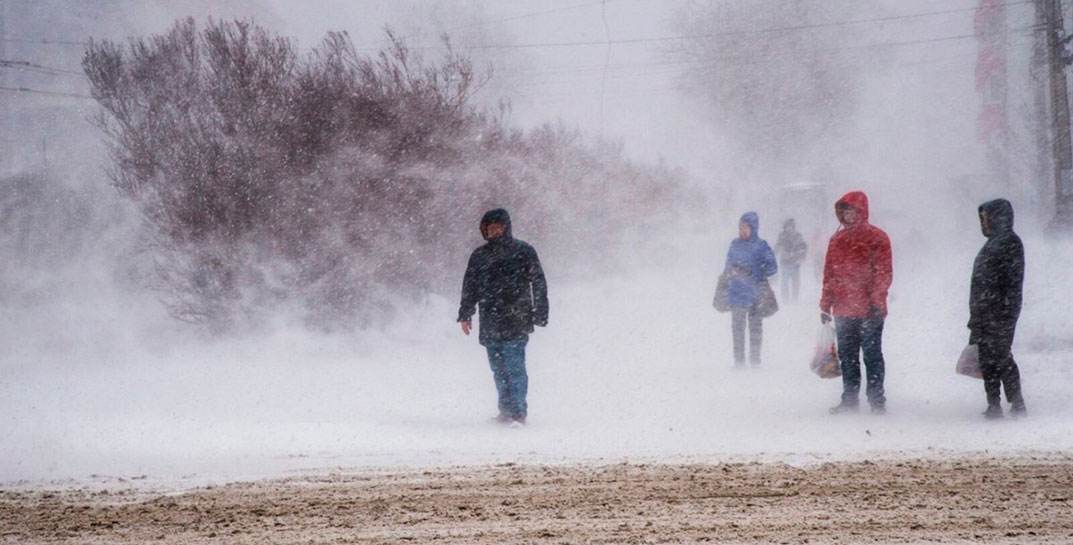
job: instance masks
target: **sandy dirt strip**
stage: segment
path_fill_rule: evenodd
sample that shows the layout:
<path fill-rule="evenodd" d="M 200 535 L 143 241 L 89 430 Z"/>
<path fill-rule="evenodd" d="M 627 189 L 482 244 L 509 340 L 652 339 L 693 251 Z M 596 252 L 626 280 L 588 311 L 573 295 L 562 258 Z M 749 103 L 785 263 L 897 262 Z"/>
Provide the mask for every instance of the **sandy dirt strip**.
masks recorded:
<path fill-rule="evenodd" d="M 947 460 L 900 460 L 827 463 L 800 468 L 779 463 L 563 465 L 505 465 L 424 470 L 376 470 L 333 473 L 169 492 L 132 488 L 127 485 L 57 489 L 10 487 L 0 490 L 0 543 L 248 543 L 252 544 L 403 543 L 509 544 L 522 543 L 1051 543 L 1073 544 L 1073 455 L 997 458 L 976 457 Z"/>

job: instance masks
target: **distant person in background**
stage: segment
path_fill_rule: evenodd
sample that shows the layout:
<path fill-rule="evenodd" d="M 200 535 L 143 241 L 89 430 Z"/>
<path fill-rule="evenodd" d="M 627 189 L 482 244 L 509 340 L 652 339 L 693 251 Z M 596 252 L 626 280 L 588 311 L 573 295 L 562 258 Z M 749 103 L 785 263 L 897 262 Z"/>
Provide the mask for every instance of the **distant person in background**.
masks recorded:
<path fill-rule="evenodd" d="M 486 212 L 480 221 L 480 232 L 487 242 L 472 252 L 464 277 L 458 320 L 465 335 L 469 336 L 472 326 L 472 316 L 479 310 L 479 343 L 486 348 L 498 395 L 499 413 L 495 421 L 518 427 L 526 423 L 528 380 L 525 363 L 525 348 L 535 325 L 547 326 L 549 307 L 545 277 L 535 249 L 523 241 L 513 238 L 510 217 L 505 209 L 496 209 Z"/>
<path fill-rule="evenodd" d="M 858 411 L 861 383 L 860 358 L 862 351 L 867 377 L 867 395 L 873 414 L 884 414 L 886 401 L 884 389 L 885 367 L 881 343 L 884 323 L 887 312 L 887 294 L 892 281 L 892 257 L 890 241 L 885 232 L 869 223 L 869 208 L 867 196 L 861 191 L 846 193 L 835 205 L 835 214 L 841 225 L 829 242 L 825 260 L 821 299 L 821 322 L 826 323 L 834 318 L 835 322 L 838 354 L 842 371 L 843 387 L 841 402 L 829 411 L 833 414 Z"/>
<path fill-rule="evenodd" d="M 733 240 L 728 251 L 724 271 L 728 276 L 728 298 L 731 309 L 734 361 L 735 367 L 744 367 L 745 357 L 744 334 L 747 321 L 749 333 L 749 359 L 752 365 L 757 366 L 761 363 L 762 329 L 762 313 L 759 307 L 762 297 L 762 291 L 766 286 L 767 278 L 776 273 L 778 268 L 774 254 L 766 241 L 758 238 L 759 220 L 756 212 L 748 212 L 741 217 L 739 224 L 739 237 Z"/>
<path fill-rule="evenodd" d="M 983 415 L 990 419 L 1001 418 L 1003 414 L 1000 397 L 1000 386 L 1004 388 L 1012 416 L 1025 416 L 1027 412 L 1021 390 L 1019 370 L 1011 352 L 1016 326 L 1022 306 L 1022 290 L 1025 262 L 1022 242 L 1013 229 L 1014 213 L 1011 203 L 1003 198 L 983 203 L 978 210 L 981 229 L 987 240 L 975 259 L 971 280 L 970 298 L 969 343 L 977 346 L 988 407 Z"/>
<path fill-rule="evenodd" d="M 781 296 L 784 301 L 797 303 L 800 287 L 800 273 L 801 265 L 806 256 L 808 246 L 800 232 L 796 230 L 795 219 L 791 218 L 784 221 L 783 228 L 778 237 L 774 250 L 779 260 L 779 271 L 781 279 Z"/>

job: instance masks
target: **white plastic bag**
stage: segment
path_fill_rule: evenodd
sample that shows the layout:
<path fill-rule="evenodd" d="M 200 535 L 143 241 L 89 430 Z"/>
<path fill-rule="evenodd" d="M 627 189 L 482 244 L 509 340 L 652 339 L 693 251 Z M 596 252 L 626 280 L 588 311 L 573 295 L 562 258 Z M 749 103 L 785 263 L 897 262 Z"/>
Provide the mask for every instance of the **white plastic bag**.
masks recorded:
<path fill-rule="evenodd" d="M 836 334 L 833 322 L 829 322 L 822 325 L 818 333 L 818 341 L 810 365 L 810 369 L 815 373 L 822 378 L 835 378 L 841 376 L 841 367 L 838 358 L 837 351 Z"/>
<path fill-rule="evenodd" d="M 978 379 L 982 379 L 982 373 L 979 366 L 979 359 L 978 346 L 974 344 L 969 344 L 963 350 L 957 362 L 956 371 L 959 374 Z"/>

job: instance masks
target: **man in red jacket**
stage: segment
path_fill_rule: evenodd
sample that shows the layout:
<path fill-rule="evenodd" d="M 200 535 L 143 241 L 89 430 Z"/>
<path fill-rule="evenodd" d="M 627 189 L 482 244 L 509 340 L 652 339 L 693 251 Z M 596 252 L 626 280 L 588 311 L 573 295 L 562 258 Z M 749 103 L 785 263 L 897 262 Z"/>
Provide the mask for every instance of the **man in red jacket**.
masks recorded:
<path fill-rule="evenodd" d="M 869 223 L 868 197 L 861 191 L 853 191 L 842 197 L 835 205 L 835 213 L 842 226 L 830 239 L 825 260 L 821 301 L 821 320 L 824 324 L 834 317 L 837 335 L 838 354 L 842 370 L 843 388 L 841 403 L 830 410 L 832 414 L 857 411 L 861 379 L 860 362 L 862 351 L 867 377 L 866 392 L 873 414 L 885 414 L 884 363 L 881 343 L 883 326 L 887 311 L 887 294 L 892 281 L 892 258 L 890 240 L 885 232 Z"/>

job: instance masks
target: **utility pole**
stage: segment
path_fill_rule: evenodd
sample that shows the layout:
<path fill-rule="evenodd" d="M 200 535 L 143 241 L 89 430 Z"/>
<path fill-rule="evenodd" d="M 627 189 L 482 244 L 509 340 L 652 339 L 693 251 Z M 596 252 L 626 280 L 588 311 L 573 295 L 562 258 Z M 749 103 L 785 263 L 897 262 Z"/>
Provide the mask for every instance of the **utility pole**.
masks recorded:
<path fill-rule="evenodd" d="M 1063 49 L 1069 40 L 1065 35 L 1062 8 L 1062 0 L 1041 0 L 1043 6 L 1040 12 L 1047 18 L 1042 22 L 1046 32 L 1046 48 L 1050 69 L 1049 88 L 1051 99 L 1053 138 L 1055 198 L 1055 215 L 1051 226 L 1057 231 L 1067 232 L 1073 229 L 1073 144 L 1070 131 L 1070 109 L 1066 76 L 1065 71 L 1069 63 Z"/>
<path fill-rule="evenodd" d="M 8 141 L 11 123 L 9 112 L 10 97 L 5 97 L 0 94 L 0 144 L 5 148 L 9 148 Z M 8 58 L 6 28 L 8 24 L 7 11 L 7 0 L 0 0 L 0 59 Z M 6 76 L 8 70 L 0 68 L 0 86 L 9 87 Z M 11 153 L 0 153 L 0 174 L 4 173 L 6 157 Z"/>

